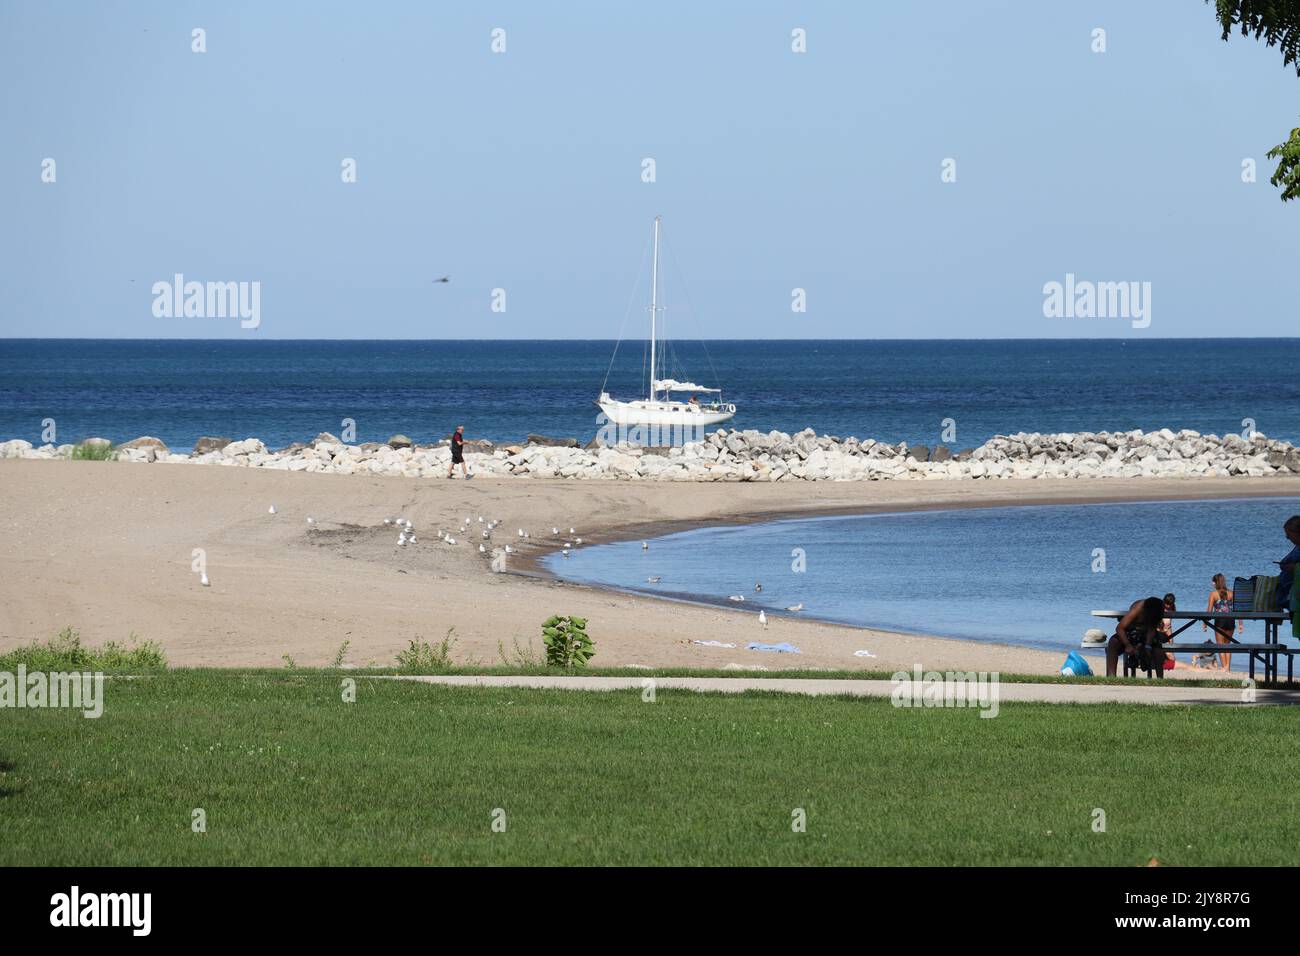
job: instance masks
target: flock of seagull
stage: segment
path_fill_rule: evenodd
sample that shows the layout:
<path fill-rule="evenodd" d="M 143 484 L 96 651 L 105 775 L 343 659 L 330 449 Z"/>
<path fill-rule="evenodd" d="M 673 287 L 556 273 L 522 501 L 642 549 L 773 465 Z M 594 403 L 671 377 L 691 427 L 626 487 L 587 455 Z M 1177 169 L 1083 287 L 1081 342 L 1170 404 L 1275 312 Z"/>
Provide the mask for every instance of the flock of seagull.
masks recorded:
<path fill-rule="evenodd" d="M 487 543 L 491 541 L 492 533 L 501 523 L 501 519 L 487 519 L 480 514 L 475 522 L 472 516 L 466 515 L 458 532 L 462 536 L 468 535 L 476 522 L 484 526 L 480 533 L 481 541 L 478 547 L 479 554 L 488 554 Z M 400 548 L 418 542 L 412 521 L 408 518 L 400 516 L 395 518 L 386 516 L 383 521 L 385 526 L 396 526 L 399 530 L 397 544 Z M 562 541 L 562 554 L 567 558 L 572 547 L 583 544 L 583 539 L 576 535 L 575 527 L 570 527 L 567 532 L 572 539 Z M 458 545 L 458 539 L 449 531 L 439 529 L 436 536 L 447 545 Z M 517 539 L 526 540 L 532 538 L 529 531 L 519 527 L 517 531 Z M 765 611 L 760 609 L 758 616 L 759 624 L 765 629 L 768 623 Z M 789 612 L 800 612 L 805 607 L 801 602 L 784 608 Z M 747 599 L 742 595 L 729 595 L 728 600 L 734 603 L 743 603 Z M 562 532 L 558 526 L 552 526 L 551 533 L 552 538 L 561 538 Z M 204 571 L 200 578 L 201 586 L 211 586 L 207 575 Z M 651 585 L 661 582 L 661 576 L 651 576 L 647 580 Z M 508 544 L 503 549 L 506 554 L 518 553 L 516 549 Z M 307 515 L 306 522 L 310 527 L 316 525 L 316 518 Z M 755 582 L 754 593 L 761 593 L 763 588 L 761 583 Z M 644 552 L 649 549 L 649 542 L 641 541 L 641 547 Z M 271 515 L 278 513 L 273 503 L 267 511 Z"/>

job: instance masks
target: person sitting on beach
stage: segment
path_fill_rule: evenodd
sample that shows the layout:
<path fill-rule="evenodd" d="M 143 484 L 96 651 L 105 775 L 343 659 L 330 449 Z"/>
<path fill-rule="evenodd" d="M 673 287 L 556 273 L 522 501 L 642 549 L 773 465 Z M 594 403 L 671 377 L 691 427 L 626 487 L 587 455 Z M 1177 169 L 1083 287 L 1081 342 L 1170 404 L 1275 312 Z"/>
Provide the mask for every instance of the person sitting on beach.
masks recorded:
<path fill-rule="evenodd" d="M 1137 668 L 1154 670 L 1157 676 L 1163 678 L 1164 664 L 1166 655 L 1162 647 L 1163 637 L 1161 626 L 1165 606 L 1161 598 L 1153 596 L 1135 601 L 1118 623 L 1115 634 L 1109 640 L 1106 648 L 1107 676 L 1116 676 L 1118 659 L 1122 654 Z"/>
<path fill-rule="evenodd" d="M 1166 614 L 1177 611 L 1176 602 L 1176 596 L 1172 592 L 1165 594 L 1163 601 L 1163 612 Z M 1171 617 L 1163 617 L 1160 626 L 1160 630 L 1164 636 L 1163 640 L 1167 641 L 1172 638 L 1173 622 Z"/>
<path fill-rule="evenodd" d="M 1206 612 L 1213 613 L 1232 612 L 1233 591 L 1226 587 L 1226 577 L 1220 572 L 1212 578 L 1213 589 L 1209 596 Z M 1232 643 L 1234 630 L 1240 633 L 1244 631 L 1244 622 L 1235 622 L 1230 618 L 1216 618 L 1214 622 L 1215 640 L 1218 644 Z M 1219 654 L 1219 667 L 1224 670 L 1230 669 L 1230 654 Z M 1202 631 L 1207 630 L 1207 625 L 1203 622 Z"/>
<path fill-rule="evenodd" d="M 1284 524 L 1283 528 L 1285 536 L 1295 547 L 1278 563 L 1280 568 L 1277 591 L 1277 607 L 1282 610 L 1291 610 L 1291 595 L 1297 563 L 1300 563 L 1300 515 L 1293 515 Z"/>

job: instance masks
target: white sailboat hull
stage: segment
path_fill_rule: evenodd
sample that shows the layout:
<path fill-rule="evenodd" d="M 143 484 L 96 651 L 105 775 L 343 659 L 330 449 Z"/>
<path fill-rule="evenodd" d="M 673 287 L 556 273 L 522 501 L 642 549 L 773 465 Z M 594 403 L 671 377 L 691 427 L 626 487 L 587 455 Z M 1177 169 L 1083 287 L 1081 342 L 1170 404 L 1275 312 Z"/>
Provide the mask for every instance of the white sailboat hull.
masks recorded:
<path fill-rule="evenodd" d="M 611 424 L 623 427 L 642 425 L 647 426 L 689 429 L 705 428 L 731 419 L 735 413 L 734 405 L 701 406 L 678 402 L 641 400 L 626 402 L 604 397 L 597 403 Z"/>

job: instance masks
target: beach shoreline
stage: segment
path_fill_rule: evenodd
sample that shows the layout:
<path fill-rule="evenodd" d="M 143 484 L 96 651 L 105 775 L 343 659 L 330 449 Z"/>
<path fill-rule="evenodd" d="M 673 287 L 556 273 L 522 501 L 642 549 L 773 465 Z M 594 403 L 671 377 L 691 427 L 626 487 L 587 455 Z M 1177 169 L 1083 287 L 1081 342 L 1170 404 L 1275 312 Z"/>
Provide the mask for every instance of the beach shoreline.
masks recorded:
<path fill-rule="evenodd" d="M 52 638 L 65 627 L 75 627 L 90 645 L 136 636 L 161 643 L 172 665 L 235 667 L 330 664 L 346 640 L 348 664 L 387 666 L 412 639 L 436 644 L 453 627 L 453 662 L 494 665 L 518 646 L 540 655 L 539 624 L 551 612 L 589 617 L 599 666 L 726 667 L 891 670 L 925 668 L 1054 674 L 1066 652 L 883 630 L 780 616 L 761 634 L 750 611 L 681 602 L 561 581 L 536 565 L 541 556 L 559 546 L 548 529 L 573 527 L 586 543 L 656 537 L 686 528 L 810 517 L 962 508 L 1300 496 L 1300 477 L 882 482 L 679 483 L 477 479 L 472 482 L 357 475 L 348 477 L 242 468 L 152 468 L 112 462 L 0 461 L 1 518 L 11 545 L 0 559 L 0 572 L 12 586 L 0 614 L 0 651 Z M 478 554 L 478 515 L 502 521 L 491 545 L 513 544 L 508 573 L 492 573 L 489 555 Z M 411 518 L 419 541 L 400 549 L 384 516 Z M 804 653 L 780 656 L 744 650 L 755 639 L 795 643 Z M 437 540 L 437 529 L 458 529 L 468 515 L 472 530 L 454 547 Z M 202 551 L 212 586 L 202 588 L 192 570 L 194 548 Z M 736 644 L 735 648 L 699 646 L 693 639 Z M 857 649 L 871 650 L 874 658 L 853 657 Z"/>

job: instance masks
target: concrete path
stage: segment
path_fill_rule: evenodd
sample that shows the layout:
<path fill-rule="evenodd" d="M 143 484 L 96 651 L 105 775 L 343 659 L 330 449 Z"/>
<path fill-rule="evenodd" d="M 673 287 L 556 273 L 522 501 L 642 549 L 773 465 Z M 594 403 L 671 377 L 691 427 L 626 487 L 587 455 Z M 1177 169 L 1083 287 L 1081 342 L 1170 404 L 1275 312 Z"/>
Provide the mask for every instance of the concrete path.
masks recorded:
<path fill-rule="evenodd" d="M 655 689 L 682 689 L 703 692 L 738 693 L 751 690 L 805 694 L 817 696 L 840 695 L 867 697 L 891 697 L 895 684 L 889 680 L 792 678 L 656 677 L 506 676 L 445 676 L 429 675 L 385 678 L 451 686 L 606 691 L 630 690 L 640 692 L 652 682 Z M 1174 683 L 1133 686 L 1094 684 L 998 683 L 997 693 L 999 702 L 1022 701 L 1061 703 L 1136 703 L 1174 705 L 1210 704 L 1223 705 L 1244 705 L 1242 688 L 1185 687 Z M 1300 691 L 1255 689 L 1253 705 L 1300 703 Z"/>

